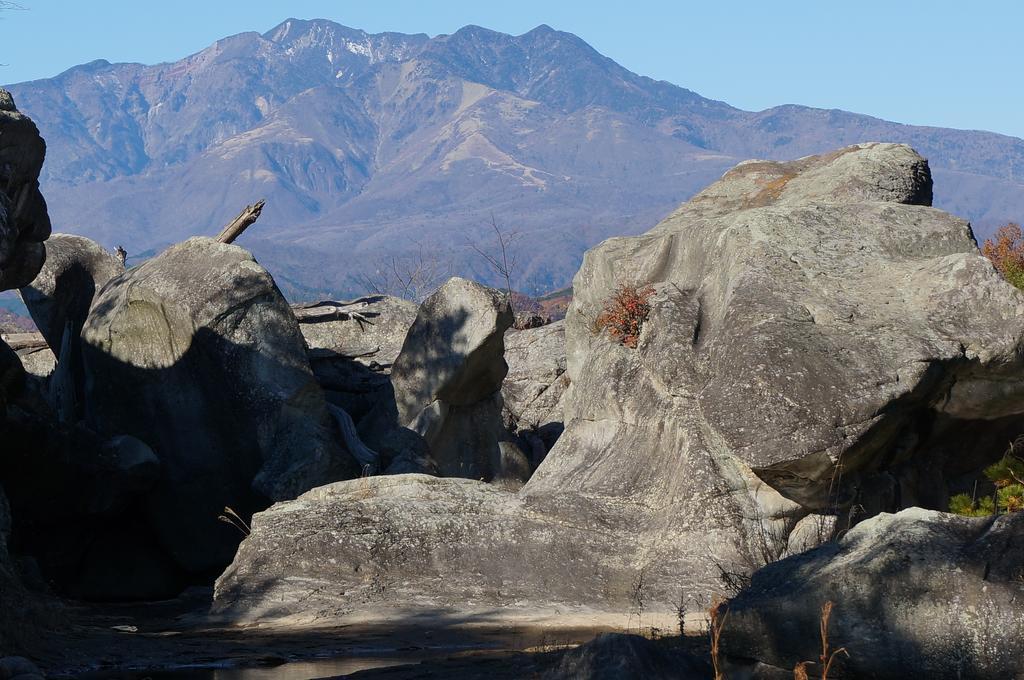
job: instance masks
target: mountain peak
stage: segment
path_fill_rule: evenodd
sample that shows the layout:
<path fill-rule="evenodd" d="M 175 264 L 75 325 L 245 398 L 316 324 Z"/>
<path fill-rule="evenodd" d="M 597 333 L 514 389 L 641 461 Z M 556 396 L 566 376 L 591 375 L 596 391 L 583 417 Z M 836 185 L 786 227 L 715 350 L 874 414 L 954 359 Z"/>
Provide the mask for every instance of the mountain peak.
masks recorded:
<path fill-rule="evenodd" d="M 21 110 L 35 119 L 50 147 L 42 177 L 54 222 L 72 225 L 110 245 L 129 239 L 138 252 L 221 226 L 230 208 L 266 196 L 268 206 L 254 243 L 292 290 L 324 289 L 340 295 L 375 257 L 408 257 L 417 241 L 459 251 L 465 234 L 479 233 L 493 208 L 499 221 L 514 220 L 517 231 L 564 240 L 553 247 L 521 252 L 522 282 L 545 289 L 566 284 L 583 249 L 601 238 L 649 226 L 741 158 L 794 158 L 864 141 L 906 141 L 931 158 L 938 207 L 954 206 L 985 229 L 1024 210 L 1019 178 L 1024 175 L 1024 141 L 991 135 L 901 126 L 855 114 L 790 106 L 750 113 L 629 71 L 576 36 L 542 24 L 516 37 L 474 25 L 445 36 L 372 33 L 326 20 L 289 18 L 267 32 L 234 35 L 177 62 L 150 66 L 92 62 L 56 78 L 9 86 Z M 473 266 L 467 255 L 456 254 L 462 265 Z"/>

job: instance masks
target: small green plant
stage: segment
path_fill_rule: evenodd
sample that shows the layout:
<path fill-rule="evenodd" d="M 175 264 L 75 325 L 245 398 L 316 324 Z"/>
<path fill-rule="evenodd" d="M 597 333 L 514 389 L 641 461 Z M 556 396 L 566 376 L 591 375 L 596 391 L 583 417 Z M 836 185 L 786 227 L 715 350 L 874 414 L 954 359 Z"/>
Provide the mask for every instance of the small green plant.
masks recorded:
<path fill-rule="evenodd" d="M 984 470 L 985 475 L 995 488 L 995 495 L 985 496 L 979 499 L 967 494 L 957 494 L 949 499 L 949 509 L 952 513 L 968 516 L 987 516 L 999 513 L 1010 513 L 1024 510 L 1024 459 L 1018 454 L 1018 450 L 1024 447 L 1024 438 L 1018 438 L 1009 448 L 1001 459 Z"/>
<path fill-rule="evenodd" d="M 965 516 L 978 517 L 991 515 L 995 513 L 995 504 L 993 500 L 990 496 L 985 496 L 979 499 L 972 498 L 970 494 L 962 493 L 951 497 L 949 501 L 949 511 L 954 514 Z"/>
<path fill-rule="evenodd" d="M 600 332 L 605 331 L 624 346 L 635 349 L 644 323 L 647 319 L 651 310 L 649 301 L 654 292 L 652 286 L 639 287 L 632 284 L 621 284 L 605 303 L 601 312 L 595 320 L 595 331 Z"/>

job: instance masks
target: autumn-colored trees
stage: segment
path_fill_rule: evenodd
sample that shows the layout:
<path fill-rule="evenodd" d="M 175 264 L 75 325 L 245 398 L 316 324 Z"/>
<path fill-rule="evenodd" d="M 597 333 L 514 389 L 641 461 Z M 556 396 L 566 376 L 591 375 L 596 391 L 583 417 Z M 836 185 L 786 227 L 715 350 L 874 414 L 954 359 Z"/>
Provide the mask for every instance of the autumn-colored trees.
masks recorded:
<path fill-rule="evenodd" d="M 1012 284 L 1018 288 L 1024 289 L 1024 237 L 1020 224 L 1010 223 L 998 229 L 994 239 L 986 239 L 982 247 L 982 252 L 993 264 L 1000 273 Z"/>
<path fill-rule="evenodd" d="M 636 348 L 642 326 L 650 312 L 649 300 L 655 290 L 649 286 L 641 288 L 631 284 L 621 284 L 605 303 L 603 310 L 596 319 L 595 331 L 605 331 L 628 348 Z"/>

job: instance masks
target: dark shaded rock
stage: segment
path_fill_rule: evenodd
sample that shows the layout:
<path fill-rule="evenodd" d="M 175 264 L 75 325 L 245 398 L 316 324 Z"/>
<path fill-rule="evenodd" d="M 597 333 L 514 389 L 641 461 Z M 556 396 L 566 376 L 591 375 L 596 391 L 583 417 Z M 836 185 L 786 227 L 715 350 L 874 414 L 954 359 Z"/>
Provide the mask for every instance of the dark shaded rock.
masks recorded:
<path fill-rule="evenodd" d="M 5 412 L 8 401 L 19 395 L 24 388 L 26 379 L 26 373 L 19 357 L 6 343 L 0 340 L 0 419 L 2 419 Z"/>
<path fill-rule="evenodd" d="M 800 661 L 816 660 L 820 654 L 819 617 L 823 603 L 834 602 L 828 635 L 833 648 L 847 647 L 851 656 L 837 658 L 838 677 L 910 678 L 1019 678 L 1024 644 L 1024 512 L 989 518 L 968 518 L 914 508 L 895 514 L 882 514 L 859 524 L 839 541 L 770 565 L 755 573 L 749 587 L 728 603 L 728 622 L 721 639 L 724 651 L 731 655 L 755 659 L 789 669 Z"/>
<path fill-rule="evenodd" d="M 20 293 L 34 321 L 59 363 L 48 382 L 47 401 L 61 422 L 76 422 L 83 415 L 84 387 L 85 378 L 82 361 L 80 335 L 95 295 L 106 282 L 125 271 L 124 266 L 116 257 L 89 239 L 79 236 L 56 233 L 45 242 L 46 257 L 44 265 L 31 284 L 20 289 Z M 42 354 L 37 358 L 44 367 L 46 355 Z"/>
<path fill-rule="evenodd" d="M 47 148 L 34 123 L 15 108 L 9 93 L 3 91 L 5 105 L 0 110 L 0 204 L 0 291 L 25 286 L 34 278 L 43 264 L 44 254 L 42 243 L 50 234 L 51 228 L 45 201 L 40 193 L 38 179 Z"/>
<path fill-rule="evenodd" d="M 546 680 L 703 680 L 712 676 L 712 669 L 707 661 L 696 658 L 685 652 L 637 635 L 617 633 L 603 633 L 591 641 L 565 653 L 557 666 L 541 676 Z"/>
<path fill-rule="evenodd" d="M 110 435 L 131 434 L 150 445 L 164 467 L 159 484 L 147 498 L 148 514 L 156 535 L 183 568 L 197 574 L 229 563 L 239 537 L 236 530 L 216 519 L 227 505 L 244 516 L 272 501 L 293 497 L 305 490 L 333 479 L 355 476 L 358 468 L 341 447 L 321 390 L 312 377 L 295 317 L 271 278 L 244 249 L 203 238 L 193 238 L 111 280 L 97 296 L 82 333 L 88 419 L 98 432 Z"/>
<path fill-rule="evenodd" d="M 87 516 L 115 516 L 140 496 L 153 488 L 159 475 L 160 462 L 148 446 L 133 437 L 121 436 L 106 440 L 82 425 L 58 425 L 46 417 L 27 412 L 19 405 L 9 411 L 6 426 L 4 455 L 0 456 L 0 475 L 10 483 L 9 496 L 20 521 L 65 524 Z"/>
<path fill-rule="evenodd" d="M 529 479 L 534 469 L 528 456 L 515 441 L 500 441 L 498 445 L 500 454 L 499 473 L 493 481 L 510 490 L 519 490 Z"/>
<path fill-rule="evenodd" d="M 180 593 L 188 583 L 188 576 L 146 532 L 148 528 L 141 522 L 100 526 L 84 550 L 73 574 L 68 574 L 64 588 L 67 593 L 79 599 L 108 602 L 113 601 L 152 601 L 172 598 Z"/>
<path fill-rule="evenodd" d="M 13 515 L 12 544 L 37 575 L 32 580 L 37 591 L 48 582 L 61 595 L 100 600 L 164 597 L 175 595 L 188 582 L 167 553 L 157 544 L 152 528 L 141 520 L 145 515 L 144 500 L 159 479 L 160 463 L 148 446 L 131 436 L 119 436 L 106 441 L 85 427 L 55 424 L 50 418 L 23 411 L 21 400 L 10 410 L 3 435 L 4 446 L 0 460 L 0 477 L 8 484 Z M 142 587 L 155 581 L 160 585 Z"/>
<path fill-rule="evenodd" d="M 37 666 L 27 659 L 23 657 L 4 657 L 0 659 L 0 680 L 44 680 L 45 677 L 42 672 Z"/>
<path fill-rule="evenodd" d="M 396 428 L 389 431 L 381 440 L 377 450 L 380 455 L 385 474 L 392 474 L 419 473 L 431 475 L 438 475 L 437 464 L 431 459 L 429 446 L 420 434 L 406 428 Z"/>
<path fill-rule="evenodd" d="M 43 263 L 44 251 L 42 243 L 49 235 L 51 227 L 44 200 L 39 190 L 38 178 L 45 155 L 45 144 L 32 121 L 18 112 L 10 93 L 0 88 L 0 291 L 25 285 L 35 277 Z M 19 356 L 0 339 L 0 617 L 0 655 L 26 648 L 36 642 L 49 617 L 43 611 L 43 606 L 26 592 L 18 576 L 8 550 L 12 538 L 13 518 L 4 487 L 10 483 L 3 471 L 12 452 L 11 427 L 7 418 L 11 404 L 24 391 L 26 375 Z M 33 674 L 34 668 L 22 659 L 0 659 L 0 677 L 19 677 L 26 680 L 42 676 Z"/>
<path fill-rule="evenodd" d="M 45 264 L 31 283 L 20 290 L 21 296 L 39 330 L 52 350 L 59 353 L 65 328 L 70 325 L 72 337 L 76 344 L 96 293 L 111 279 L 123 273 L 126 269 L 115 256 L 88 238 L 67 234 L 54 234 L 45 243 Z"/>

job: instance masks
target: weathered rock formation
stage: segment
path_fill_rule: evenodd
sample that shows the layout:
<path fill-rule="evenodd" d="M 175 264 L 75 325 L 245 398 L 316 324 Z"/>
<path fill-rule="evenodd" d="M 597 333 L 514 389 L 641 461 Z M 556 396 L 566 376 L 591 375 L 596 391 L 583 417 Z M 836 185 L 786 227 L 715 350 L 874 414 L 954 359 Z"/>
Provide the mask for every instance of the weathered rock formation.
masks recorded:
<path fill-rule="evenodd" d="M 111 279 L 123 273 L 125 269 L 118 258 L 88 238 L 69 234 L 53 234 L 45 243 L 45 262 L 39 273 L 30 284 L 21 288 L 20 293 L 36 325 L 51 348 L 60 348 L 65 328 L 70 326 L 72 338 L 78 339 L 96 293 Z"/>
<path fill-rule="evenodd" d="M 375 444 L 396 428 L 408 428 L 424 438 L 440 474 L 490 481 L 502 477 L 507 468 L 499 442 L 507 438 L 501 418 L 501 385 L 507 371 L 504 355 L 504 334 L 513 321 L 509 305 L 501 293 L 466 279 L 452 278 L 444 284 L 421 305 L 392 368 L 393 402 L 382 403 L 359 428 Z"/>
<path fill-rule="evenodd" d="M 357 424 L 381 401 L 393 398 L 388 376 L 417 313 L 417 304 L 403 299 L 384 295 L 372 295 L 340 306 L 332 302 L 295 306 L 302 334 L 307 346 L 311 368 L 330 402 L 344 409 Z"/>
<path fill-rule="evenodd" d="M 217 584 L 218 607 L 268 617 L 294 579 L 303 578 L 324 611 L 358 601 L 339 593 L 372 593 L 376 582 L 391 584 L 373 597 L 506 604 L 536 600 L 625 608 L 641 587 L 646 602 L 667 605 L 683 592 L 703 596 L 720 589 L 719 570 L 748 571 L 808 545 L 815 526 L 823 527 L 819 540 L 868 516 L 916 504 L 939 509 L 1020 432 L 1024 405 L 1024 295 L 1007 284 L 979 254 L 968 223 L 930 207 L 931 180 L 925 160 L 904 145 L 868 144 L 789 163 L 743 162 L 644 236 L 609 240 L 588 253 L 574 283 L 573 302 L 565 323 L 569 388 L 564 400 L 565 432 L 520 493 L 514 495 L 465 481 L 401 478 L 337 484 L 259 515 L 235 562 Z M 601 332 L 596 320 L 620 283 L 651 287 L 650 308 L 634 349 Z M 436 393 L 433 381 L 405 392 L 399 411 L 411 419 Z M 324 536 L 324 540 L 287 541 L 291 535 Z"/>
<path fill-rule="evenodd" d="M 754 574 L 751 585 L 728 603 L 728 616 L 722 639 L 724 653 L 759 660 L 788 670 L 801 661 L 816 661 L 820 653 L 819 624 L 822 605 L 830 600 L 834 605 L 828 630 L 832 648 L 848 647 L 849 657 L 837 657 L 836 668 L 845 677 L 898 678 L 1019 678 L 1024 644 L 1024 512 L 989 518 L 968 518 L 915 508 L 895 514 L 881 514 L 857 525 L 839 541 L 772 564 Z"/>
<path fill-rule="evenodd" d="M 534 468 L 540 463 L 557 440 L 564 428 L 564 408 L 562 403 L 570 382 L 566 369 L 565 326 L 563 320 L 551 324 L 505 333 L 505 356 L 509 370 L 502 387 L 504 417 L 509 431 L 518 436 L 523 450 L 528 453 Z"/>
<path fill-rule="evenodd" d="M 383 371 L 388 371 L 397 358 L 410 327 L 415 322 L 418 306 L 414 302 L 389 295 L 371 295 L 341 305 L 331 302 L 292 306 L 304 312 L 299 317 L 301 332 L 313 357 L 334 355 L 347 357 L 366 366 L 378 365 Z M 318 316 L 317 311 L 325 308 L 335 312 Z"/>
<path fill-rule="evenodd" d="M 0 291 L 25 286 L 35 277 L 43 263 L 44 253 L 42 242 L 49 236 L 51 228 L 45 202 L 39 190 L 38 178 L 44 159 L 46 147 L 34 123 L 27 117 L 17 111 L 12 98 L 6 90 L 0 90 L 0 194 Z"/>
<path fill-rule="evenodd" d="M 87 420 L 96 431 L 108 436 L 131 434 L 150 445 L 160 460 L 163 470 L 156 488 L 147 496 L 145 513 L 159 541 L 181 567 L 195 574 L 217 569 L 230 561 L 239 537 L 237 529 L 217 520 L 226 506 L 245 516 L 273 501 L 291 498 L 318 484 L 356 475 L 356 467 L 341 446 L 321 391 L 311 373 L 296 319 L 268 273 L 243 249 L 204 238 L 193 238 L 111 280 L 97 295 L 82 332 Z"/>
<path fill-rule="evenodd" d="M 44 254 L 42 243 L 51 232 L 44 199 L 39 191 L 38 178 L 45 154 L 45 144 L 32 121 L 18 112 L 9 93 L 0 88 L 0 291 L 25 285 L 34 278 L 42 265 Z M 8 551 L 13 521 L 3 485 L 5 481 L 0 475 L 0 655 L 24 645 L 42 625 L 39 606 L 30 598 L 23 587 Z M 0 340 L 0 443 L 0 466 L 11 453 L 7 415 L 9 403 L 19 396 L 25 385 L 25 374 L 19 358 L 8 345 Z M 5 668 L 15 668 L 14 662 L 5 663 Z"/>
<path fill-rule="evenodd" d="M 81 353 L 80 335 L 96 293 L 111 279 L 126 271 L 119 259 L 88 238 L 68 234 L 54 234 L 45 243 L 45 261 L 42 269 L 29 285 L 20 289 L 20 293 L 34 321 L 61 366 L 48 388 L 48 401 L 62 422 L 74 422 L 81 416 L 84 397 L 84 376 Z M 44 353 L 36 360 L 42 364 L 46 358 Z"/>

